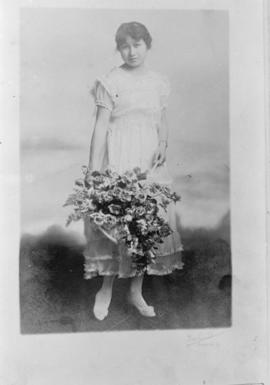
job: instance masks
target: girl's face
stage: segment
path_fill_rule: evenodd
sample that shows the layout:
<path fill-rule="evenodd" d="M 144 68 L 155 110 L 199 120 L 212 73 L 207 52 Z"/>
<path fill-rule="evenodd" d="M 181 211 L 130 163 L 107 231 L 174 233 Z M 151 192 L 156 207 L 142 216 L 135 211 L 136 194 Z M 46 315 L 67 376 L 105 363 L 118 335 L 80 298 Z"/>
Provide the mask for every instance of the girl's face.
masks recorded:
<path fill-rule="evenodd" d="M 127 66 L 134 68 L 137 67 L 141 66 L 144 62 L 147 55 L 148 49 L 143 39 L 137 40 L 136 40 L 129 36 L 127 36 L 126 39 L 125 43 L 124 43 L 119 47 L 119 51 L 123 60 Z"/>

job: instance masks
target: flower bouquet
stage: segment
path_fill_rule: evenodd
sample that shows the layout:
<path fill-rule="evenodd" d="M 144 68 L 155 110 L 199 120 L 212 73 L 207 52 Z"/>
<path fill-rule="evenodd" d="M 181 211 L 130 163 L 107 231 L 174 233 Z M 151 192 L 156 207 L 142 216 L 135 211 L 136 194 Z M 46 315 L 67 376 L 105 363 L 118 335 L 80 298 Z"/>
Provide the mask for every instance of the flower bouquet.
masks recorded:
<path fill-rule="evenodd" d="M 76 221 L 88 217 L 93 225 L 98 227 L 99 230 L 113 242 L 119 244 L 124 244 L 138 274 L 146 270 L 148 264 L 155 262 L 156 252 L 158 248 L 158 244 L 163 243 L 163 239 L 171 234 L 172 230 L 166 220 L 160 216 L 159 207 L 166 211 L 168 205 L 172 202 L 176 202 L 181 199 L 175 192 L 171 192 L 170 187 L 153 182 L 147 180 L 147 175 L 138 168 L 120 175 L 108 169 L 103 172 L 94 171 L 90 172 L 86 166 L 82 166 L 82 171 L 85 177 L 75 181 L 74 192 L 68 196 L 64 206 L 73 206 L 73 211 L 68 217 L 66 225 L 68 226 L 72 221 Z"/>

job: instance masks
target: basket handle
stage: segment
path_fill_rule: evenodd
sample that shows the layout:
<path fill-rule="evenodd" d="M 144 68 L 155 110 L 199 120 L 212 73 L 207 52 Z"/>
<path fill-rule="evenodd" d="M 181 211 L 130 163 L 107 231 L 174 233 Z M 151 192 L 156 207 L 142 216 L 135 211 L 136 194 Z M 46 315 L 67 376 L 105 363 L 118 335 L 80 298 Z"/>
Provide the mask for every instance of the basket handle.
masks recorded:
<path fill-rule="evenodd" d="M 118 241 L 113 237 L 105 230 L 101 227 L 98 227 L 101 232 L 110 240 L 114 243 L 117 244 L 118 244 Z"/>

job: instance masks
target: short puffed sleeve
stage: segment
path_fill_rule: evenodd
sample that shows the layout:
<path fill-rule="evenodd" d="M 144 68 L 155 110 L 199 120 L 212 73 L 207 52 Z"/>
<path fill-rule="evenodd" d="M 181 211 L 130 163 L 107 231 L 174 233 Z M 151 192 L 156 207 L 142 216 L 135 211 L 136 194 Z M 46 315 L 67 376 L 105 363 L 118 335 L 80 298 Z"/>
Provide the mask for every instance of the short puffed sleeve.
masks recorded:
<path fill-rule="evenodd" d="M 105 79 L 99 78 L 97 78 L 91 91 L 92 96 L 94 97 L 95 103 L 97 106 L 101 106 L 111 111 L 113 110 L 114 104 L 113 92 L 111 88 L 109 83 Z"/>
<path fill-rule="evenodd" d="M 167 108 L 168 104 L 168 101 L 171 90 L 170 82 L 168 78 L 164 76 L 162 76 L 160 80 L 160 96 L 161 108 L 163 109 Z"/>

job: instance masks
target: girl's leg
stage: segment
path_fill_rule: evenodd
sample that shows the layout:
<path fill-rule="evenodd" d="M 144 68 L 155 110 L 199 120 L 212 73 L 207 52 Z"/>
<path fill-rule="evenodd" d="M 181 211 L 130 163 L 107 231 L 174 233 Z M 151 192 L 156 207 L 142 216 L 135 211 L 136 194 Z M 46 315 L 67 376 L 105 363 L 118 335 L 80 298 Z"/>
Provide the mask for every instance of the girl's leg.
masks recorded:
<path fill-rule="evenodd" d="M 140 275 L 140 276 L 133 277 L 131 281 L 130 292 L 128 298 L 130 303 L 136 307 L 142 315 L 150 317 L 152 317 L 156 315 L 153 307 L 148 305 L 144 299 L 142 295 L 142 288 L 144 275 Z"/>
<path fill-rule="evenodd" d="M 113 284 L 115 277 L 114 275 L 110 276 L 104 276 L 102 285 L 101 289 L 97 292 L 95 299 L 95 302 L 93 310 L 94 314 L 97 319 L 102 320 L 108 315 L 108 309 L 111 301 L 112 295 L 112 290 Z"/>

